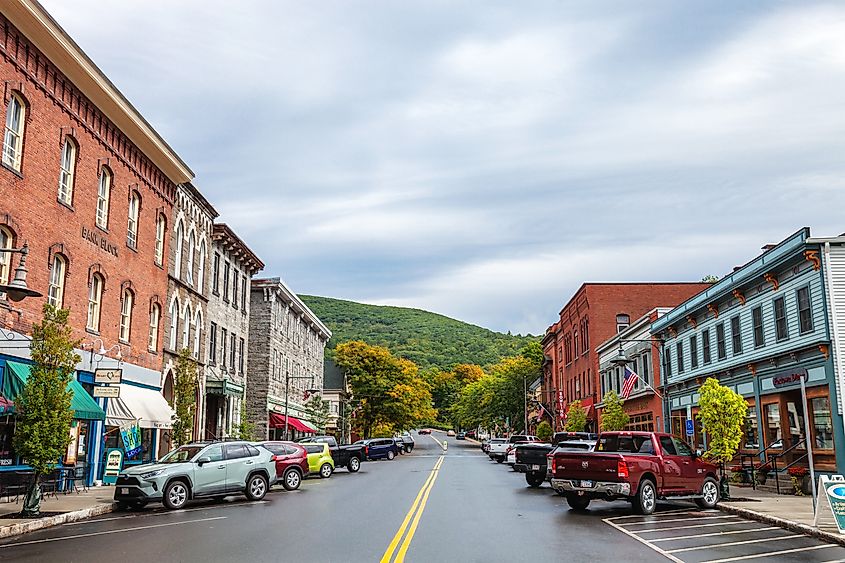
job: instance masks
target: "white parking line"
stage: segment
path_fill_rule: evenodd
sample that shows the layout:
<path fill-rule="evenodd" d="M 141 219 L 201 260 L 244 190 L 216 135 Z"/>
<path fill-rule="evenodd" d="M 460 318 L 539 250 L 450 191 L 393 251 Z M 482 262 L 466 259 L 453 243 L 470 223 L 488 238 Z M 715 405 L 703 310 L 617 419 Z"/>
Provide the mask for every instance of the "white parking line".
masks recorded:
<path fill-rule="evenodd" d="M 661 523 L 659 524 L 674 522 L 684 522 L 717 519 L 737 519 L 739 516 L 731 515 L 726 515 L 722 516 L 693 517 L 673 519 L 654 521 L 649 521 L 626 523 L 621 525 L 629 526 L 643 524 L 650 524 Z M 639 530 L 631 530 L 634 531 L 641 531 Z"/>
<path fill-rule="evenodd" d="M 689 514 L 698 513 L 719 513 L 719 511 L 713 510 L 691 511 L 687 508 L 679 509 L 659 512 L 648 516 L 636 515 L 627 515 L 614 517 L 606 519 L 614 521 L 631 518 L 655 518 L 665 516 L 674 516 L 680 513 L 685 513 Z M 643 520 L 645 522 L 656 520 Z"/>
<path fill-rule="evenodd" d="M 659 542 L 681 540 L 725 535 L 738 534 L 744 534 L 763 531 L 778 530 L 782 528 L 775 526 L 758 528 L 748 530 L 744 530 L 724 531 L 700 534 L 681 536 L 676 536 L 665 538 L 650 539 L 651 542 Z"/>
<path fill-rule="evenodd" d="M 139 526 L 121 529 L 101 531 L 83 534 L 79 534 L 19 542 L 0 545 L 0 549 L 19 546 L 60 541 L 111 534 L 122 533 L 147 529 L 172 526 L 211 521 L 226 519 L 226 516 L 219 516 L 186 521 Z"/>
<path fill-rule="evenodd" d="M 706 527 L 721 526 L 727 526 L 747 524 L 757 524 L 753 521 L 746 521 L 742 520 L 737 522 L 724 522 L 705 524 L 664 528 L 649 530 L 636 530 L 635 533 L 649 533 L 670 531 L 686 529 L 690 529 Z"/>
<path fill-rule="evenodd" d="M 676 563 L 684 563 L 684 562 L 661 548 L 616 524 L 609 519 L 604 519 L 604 522 L 621 532 L 631 537 L 667 558 Z"/>
<path fill-rule="evenodd" d="M 715 544 L 669 550 L 668 553 L 674 553 L 694 551 L 706 549 L 710 549 L 716 547 L 723 548 L 721 547 L 751 544 L 775 541 L 780 541 L 797 537 L 803 537 L 798 534 L 788 534 L 786 535 L 776 537 L 732 542 Z"/>
<path fill-rule="evenodd" d="M 824 544 L 814 546 L 790 549 L 773 552 L 734 557 L 714 560 L 705 561 L 701 563 L 725 563 L 733 561 L 747 560 L 766 557 L 770 557 L 792 553 L 817 550 L 835 547 L 841 547 L 836 544 Z"/>

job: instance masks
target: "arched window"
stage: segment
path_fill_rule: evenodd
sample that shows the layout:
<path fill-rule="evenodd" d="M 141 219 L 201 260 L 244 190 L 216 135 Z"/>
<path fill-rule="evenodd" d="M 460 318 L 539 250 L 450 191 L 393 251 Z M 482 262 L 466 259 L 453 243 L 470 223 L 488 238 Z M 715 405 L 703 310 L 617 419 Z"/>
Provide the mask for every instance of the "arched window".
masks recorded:
<path fill-rule="evenodd" d="M 160 305 L 156 303 L 153 303 L 150 309 L 150 323 L 149 327 L 148 350 L 154 352 L 157 350 L 158 335 L 160 319 L 161 309 Z"/>
<path fill-rule="evenodd" d="M 20 171 L 21 167 L 22 149 L 24 134 L 24 128 L 26 107 L 23 99 L 18 93 L 12 93 L 7 106 L 7 110 L 3 150 L 3 163 L 15 170 Z"/>
<path fill-rule="evenodd" d="M 0 284 L 8 284 L 10 275 L 11 258 L 12 254 L 7 252 L 0 252 Z M 13 248 L 14 242 L 14 237 L 12 232 L 6 226 L 0 226 L 0 248 L 7 249 Z"/>
<path fill-rule="evenodd" d="M 184 242 L 184 227 L 183 222 L 179 220 L 176 227 L 176 240 L 174 274 L 177 279 L 181 279 L 182 261 L 182 254 Z"/>
<path fill-rule="evenodd" d="M 98 189 L 98 194 L 96 214 L 96 225 L 105 230 L 108 226 L 108 220 L 110 196 L 110 192 L 112 184 L 112 173 L 103 165 L 100 170 Z"/>
<path fill-rule="evenodd" d="M 194 257 L 195 252 L 196 248 L 196 242 L 195 233 L 192 231 L 189 236 L 188 246 L 187 265 L 186 279 L 187 283 L 193 285 L 193 279 Z"/>
<path fill-rule="evenodd" d="M 190 330 L 192 322 L 192 312 L 190 304 L 187 304 L 185 308 L 182 321 L 183 323 L 183 329 L 182 348 L 188 348 L 190 345 Z"/>
<path fill-rule="evenodd" d="M 70 137 L 65 137 L 62 149 L 58 190 L 58 200 L 68 205 L 72 205 L 75 171 L 77 150 L 77 146 L 74 140 Z"/>
<path fill-rule="evenodd" d="M 201 310 L 198 310 L 194 319 L 194 328 L 193 351 L 193 357 L 198 358 L 199 356 L 201 340 L 202 328 L 202 317 Z"/>
<path fill-rule="evenodd" d="M 54 254 L 50 271 L 50 275 L 48 293 L 48 303 L 60 309 L 63 305 L 63 301 L 67 261 L 61 254 Z"/>
<path fill-rule="evenodd" d="M 171 303 L 169 314 L 170 314 L 170 323 L 168 343 L 169 348 L 174 351 L 178 350 L 178 345 L 177 341 L 179 312 L 180 307 L 178 299 L 174 299 Z"/>
<path fill-rule="evenodd" d="M 125 288 L 122 297 L 121 312 L 119 330 L 119 340 L 127 343 L 130 341 L 131 331 L 131 322 L 132 310 L 134 299 L 134 294 L 129 288 Z"/>
<path fill-rule="evenodd" d="M 204 272 L 206 264 L 206 253 L 207 255 L 205 239 L 200 243 L 198 263 L 197 284 L 197 288 L 200 293 L 204 292 L 203 291 L 204 285 Z"/>
<path fill-rule="evenodd" d="M 129 198 L 128 219 L 127 244 L 132 248 L 137 248 L 138 225 L 141 202 L 140 195 L 133 190 Z"/>
<path fill-rule="evenodd" d="M 89 297 L 87 319 L 86 327 L 90 330 L 99 331 L 102 294 L 104 285 L 104 280 L 101 275 L 95 273 L 92 277 L 89 290 Z"/>
<path fill-rule="evenodd" d="M 163 265 L 164 247 L 164 242 L 166 230 L 166 220 L 163 215 L 159 214 L 156 221 L 155 257 L 155 263 L 159 266 Z"/>

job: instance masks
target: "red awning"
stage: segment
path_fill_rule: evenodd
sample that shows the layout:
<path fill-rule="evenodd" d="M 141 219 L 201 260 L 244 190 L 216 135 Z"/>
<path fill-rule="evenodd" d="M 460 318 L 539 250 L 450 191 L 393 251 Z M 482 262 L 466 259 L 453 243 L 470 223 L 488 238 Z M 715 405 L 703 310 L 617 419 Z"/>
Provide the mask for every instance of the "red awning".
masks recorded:
<path fill-rule="evenodd" d="M 304 433 L 316 433 L 316 430 L 312 428 L 300 419 L 288 415 L 287 419 L 289 427 Z M 270 414 L 269 423 L 271 428 L 285 428 L 285 415 L 272 412 Z"/>

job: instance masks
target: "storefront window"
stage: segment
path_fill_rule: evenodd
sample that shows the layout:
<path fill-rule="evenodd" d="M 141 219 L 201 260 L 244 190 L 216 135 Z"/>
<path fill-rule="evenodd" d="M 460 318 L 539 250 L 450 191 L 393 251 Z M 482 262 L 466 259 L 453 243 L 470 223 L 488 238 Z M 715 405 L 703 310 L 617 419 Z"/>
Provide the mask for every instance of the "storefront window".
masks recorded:
<path fill-rule="evenodd" d="M 744 444 L 744 449 L 759 449 L 759 440 L 757 414 L 755 406 L 749 406 L 745 423 L 744 431 L 745 435 Z"/>
<path fill-rule="evenodd" d="M 829 399 L 825 397 L 811 399 L 812 416 L 815 440 L 814 448 L 823 449 L 834 449 L 832 429 L 832 423 Z"/>
<path fill-rule="evenodd" d="M 766 443 L 768 447 L 783 448 L 780 421 L 780 417 L 779 404 L 775 403 L 765 405 L 766 421 L 766 431 L 765 435 L 766 439 Z"/>
<path fill-rule="evenodd" d="M 0 467 L 6 467 L 15 465 L 15 456 L 12 447 L 12 438 L 14 431 L 14 424 L 12 421 L 11 417 L 6 417 L 4 421 L 0 421 Z"/>

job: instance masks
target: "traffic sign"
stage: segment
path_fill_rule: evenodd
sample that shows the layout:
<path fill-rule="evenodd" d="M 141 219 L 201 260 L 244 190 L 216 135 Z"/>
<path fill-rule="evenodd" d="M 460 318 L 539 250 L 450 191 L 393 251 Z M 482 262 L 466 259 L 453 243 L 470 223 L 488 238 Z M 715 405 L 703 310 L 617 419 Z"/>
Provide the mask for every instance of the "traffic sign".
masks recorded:
<path fill-rule="evenodd" d="M 694 434 L 694 427 L 693 420 L 687 418 L 686 423 L 686 435 L 689 436 L 693 436 Z"/>

